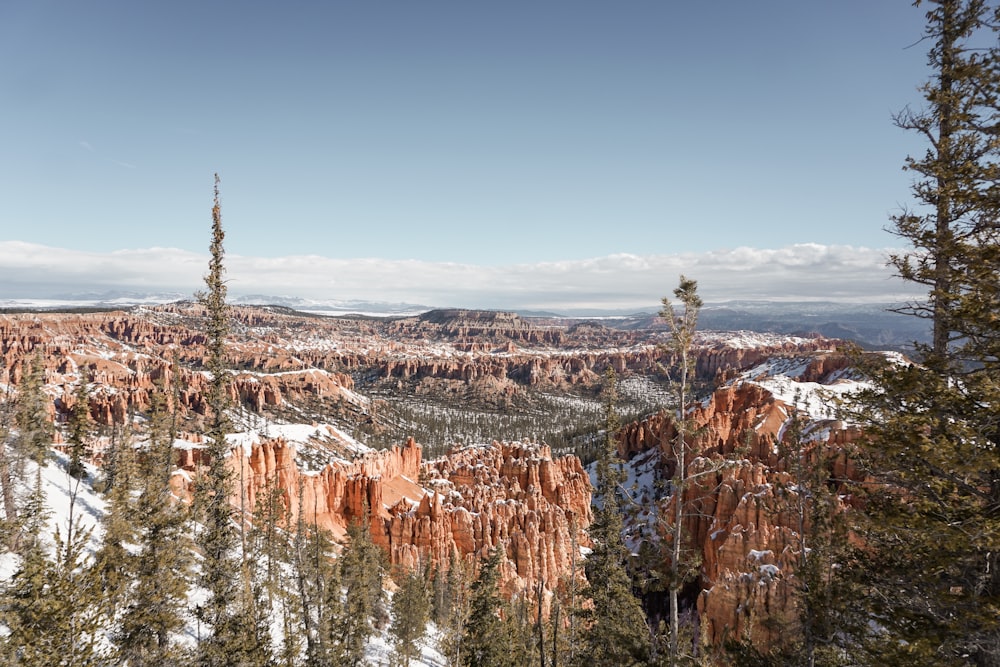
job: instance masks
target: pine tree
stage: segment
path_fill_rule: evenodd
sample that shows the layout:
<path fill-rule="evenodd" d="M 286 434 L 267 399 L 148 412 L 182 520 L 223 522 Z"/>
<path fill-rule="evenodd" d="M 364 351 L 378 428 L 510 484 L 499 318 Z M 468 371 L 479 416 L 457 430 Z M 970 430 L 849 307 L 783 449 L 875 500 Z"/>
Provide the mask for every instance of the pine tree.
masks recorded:
<path fill-rule="evenodd" d="M 311 587 L 314 599 L 316 641 L 308 653 L 310 666 L 340 665 L 342 633 L 341 621 L 344 611 L 343 590 L 341 572 L 341 562 L 332 556 L 333 540 L 327 531 L 316 529 L 311 533 L 308 545 L 308 558 L 312 565 Z"/>
<path fill-rule="evenodd" d="M 51 401 L 44 391 L 45 371 L 43 351 L 39 348 L 32 357 L 23 375 L 18 388 L 18 395 L 15 413 L 15 422 L 18 432 L 18 449 L 21 454 L 29 457 L 37 463 L 42 464 L 47 457 L 48 451 L 53 441 L 54 428 L 49 419 L 49 406 Z"/>
<path fill-rule="evenodd" d="M 90 418 L 88 381 L 85 370 L 81 370 L 78 385 L 74 395 L 75 400 L 69 416 L 69 431 L 67 439 L 70 453 L 69 472 L 73 477 L 81 479 L 85 474 L 84 460 L 90 457 L 89 439 L 92 423 Z"/>
<path fill-rule="evenodd" d="M 430 611 L 430 601 L 424 577 L 417 572 L 410 572 L 402 576 L 401 585 L 393 597 L 392 606 L 393 621 L 389 630 L 398 663 L 404 667 L 409 667 L 410 662 L 419 652 L 418 642 L 424 636 Z"/>
<path fill-rule="evenodd" d="M 70 508 L 65 538 L 59 528 L 55 531 L 53 552 L 50 556 L 41 534 L 47 518 L 39 468 L 36 473 L 35 488 L 25 513 L 28 518 L 21 564 L 3 591 L 2 618 L 10 633 L 0 641 L 0 654 L 5 660 L 4 664 L 22 665 L 26 667 L 47 667 L 52 664 L 79 667 L 103 664 L 103 658 L 97 648 L 101 628 L 103 597 L 99 580 L 85 556 L 85 550 L 92 531 L 83 529 Z"/>
<path fill-rule="evenodd" d="M 343 608 L 336 621 L 337 647 L 341 665 L 362 665 L 364 660 L 364 645 L 376 630 L 376 625 L 385 616 L 383 580 L 385 568 L 383 552 L 372 541 L 370 532 L 367 506 L 363 517 L 352 521 L 348 527 L 348 543 L 340 557 L 341 582 L 344 588 Z"/>
<path fill-rule="evenodd" d="M 517 664 L 508 625 L 501 616 L 504 605 L 499 589 L 500 571 L 501 564 L 506 557 L 502 546 L 497 546 L 491 552 L 487 559 L 482 563 L 479 575 L 471 589 L 470 611 L 462 642 L 461 664 L 470 667 L 513 667 Z"/>
<path fill-rule="evenodd" d="M 58 607 L 52 610 L 48 616 L 47 641 L 54 649 L 59 658 L 58 664 L 72 667 L 104 664 L 103 656 L 98 649 L 99 635 L 102 630 L 104 597 L 99 579 L 84 555 L 92 530 L 81 530 L 80 522 L 75 522 L 71 510 L 65 541 L 57 528 L 55 536 L 55 558 L 51 568 L 50 585 L 45 597 L 57 602 Z"/>
<path fill-rule="evenodd" d="M 161 667 L 188 664 L 189 658 L 172 638 L 183 626 L 183 610 L 187 600 L 192 544 L 188 534 L 188 514 L 185 506 L 172 497 L 170 478 L 173 466 L 174 419 L 170 409 L 165 380 L 160 380 L 151 396 L 149 447 L 139 466 L 140 491 L 132 515 L 137 534 L 134 539 L 138 547 L 137 555 L 126 555 L 127 570 L 132 580 L 118 631 L 114 637 L 120 660 L 130 665 L 156 665 Z"/>
<path fill-rule="evenodd" d="M 463 640 L 470 610 L 470 587 L 471 577 L 464 562 L 457 552 L 453 550 L 447 571 L 442 573 L 439 569 L 435 576 L 434 620 L 441 631 L 441 638 L 439 647 L 442 653 L 448 657 L 450 664 L 457 665 L 463 663 Z"/>
<path fill-rule="evenodd" d="M 25 508 L 25 526 L 20 541 L 21 565 L 3 591 L 2 618 L 9 629 L 9 634 L 3 638 L 3 656 L 8 664 L 45 665 L 52 655 L 52 650 L 45 639 L 48 617 L 56 615 L 60 603 L 48 593 L 52 578 L 52 566 L 41 538 L 41 532 L 48 516 L 45 506 L 39 467 L 36 473 L 34 489 Z"/>
<path fill-rule="evenodd" d="M 509 640 L 510 664 L 534 666 L 539 664 L 538 644 L 537 640 L 538 626 L 537 611 L 532 603 L 530 591 L 525 589 L 516 593 L 504 604 L 502 615 L 504 631 Z"/>
<path fill-rule="evenodd" d="M 339 639 L 337 622 L 341 615 L 342 604 L 339 562 L 332 557 L 333 542 L 325 531 L 314 529 L 307 532 L 303 522 L 297 531 L 293 553 L 294 574 L 296 581 L 296 601 L 299 607 L 296 617 L 302 625 L 301 630 L 295 630 L 293 634 L 303 636 L 306 644 L 306 666 L 311 667 L 326 667 L 336 664 L 336 643 Z M 289 654 L 295 651 L 287 646 L 283 649 Z"/>
<path fill-rule="evenodd" d="M 920 206 L 894 218 L 894 231 L 913 247 L 891 258 L 901 277 L 928 287 L 927 299 L 902 310 L 929 319 L 934 327 L 930 346 L 917 346 L 920 364 L 886 363 L 873 370 L 876 389 L 864 393 L 856 416 L 863 421 L 869 438 L 860 454 L 875 483 L 857 491 L 867 492 L 864 521 L 857 529 L 867 547 L 861 551 L 862 567 L 854 568 L 866 592 L 862 609 L 880 630 L 860 634 L 855 644 L 868 650 L 871 661 L 905 661 L 910 665 L 995 664 L 1000 660 L 1000 524 L 996 508 L 1000 506 L 1000 306 L 997 276 L 1000 271 L 999 130 L 997 120 L 1000 79 L 1000 50 L 977 45 L 995 41 L 1000 10 L 981 0 L 935 0 L 926 12 L 931 78 L 923 88 L 927 108 L 898 114 L 897 125 L 921 135 L 930 145 L 921 158 L 907 158 L 906 168 L 919 176 L 912 190 Z"/>
<path fill-rule="evenodd" d="M 663 298 L 660 315 L 669 325 L 672 337 L 666 347 L 675 357 L 679 377 L 675 385 L 677 404 L 675 419 L 676 431 L 671 447 L 674 463 L 674 474 L 671 481 L 673 515 L 670 530 L 670 575 L 668 586 L 670 609 L 670 621 L 669 659 L 672 664 L 677 664 L 681 657 L 679 615 L 679 593 L 685 585 L 697 573 L 693 563 L 684 557 L 684 544 L 687 537 L 684 533 L 685 503 L 684 495 L 689 483 L 688 473 L 689 451 L 688 439 L 691 435 L 686 416 L 686 406 L 689 399 L 689 385 L 694 370 L 691 366 L 691 350 L 697 329 L 697 319 L 703 301 L 697 294 L 697 282 L 682 275 L 674 294 L 684 309 L 679 315 L 668 298 Z"/>
<path fill-rule="evenodd" d="M 616 375 L 610 366 L 606 373 L 603 394 L 605 406 L 605 439 L 597 464 L 597 495 L 601 502 L 589 530 L 595 546 L 586 561 L 586 574 L 589 584 L 581 594 L 591 600 L 591 606 L 580 611 L 584 627 L 581 633 L 583 648 L 577 655 L 577 664 L 605 666 L 645 665 L 649 657 L 648 630 L 640 602 L 632 593 L 632 582 L 625 565 L 630 555 L 622 540 L 623 521 L 618 494 L 618 490 L 623 480 L 623 473 L 615 463 L 617 455 L 616 436 L 619 425 L 616 408 L 617 398 Z"/>
<path fill-rule="evenodd" d="M 301 623 L 301 629 L 295 631 L 294 635 L 303 637 L 306 645 L 306 666 L 311 667 L 329 667 L 338 663 L 337 652 L 339 637 L 338 622 L 341 616 L 342 604 L 342 590 L 340 574 L 340 560 L 333 557 L 334 545 L 330 535 L 316 526 L 307 527 L 303 503 L 304 485 L 300 476 L 298 494 L 298 511 L 291 557 L 297 608 L 296 620 Z M 287 645 L 288 632 L 286 630 L 286 646 L 282 647 L 285 654 L 294 654 L 294 647 Z"/>
<path fill-rule="evenodd" d="M 996 220 L 997 152 L 1000 145 L 996 115 L 1000 82 L 996 49 L 979 48 L 975 42 L 995 36 L 980 33 L 995 30 L 998 10 L 983 0 L 935 0 L 927 14 L 926 39 L 932 42 L 927 59 L 934 75 L 922 88 L 928 107 L 917 112 L 908 108 L 894 117 L 898 128 L 916 132 L 931 145 L 921 158 L 907 157 L 905 168 L 919 175 L 912 191 L 922 208 L 904 211 L 893 218 L 893 232 L 913 245 L 913 250 L 891 256 L 891 261 L 903 278 L 929 287 L 928 300 L 908 306 L 904 311 L 932 320 L 933 333 L 927 361 L 932 365 L 947 362 L 956 336 L 973 323 L 961 311 L 961 305 L 975 295 L 967 290 L 984 268 L 987 274 L 992 265 L 980 266 L 976 261 L 977 250 L 995 248 Z M 983 275 L 995 293 L 995 277 Z"/>
<path fill-rule="evenodd" d="M 14 551 L 18 549 L 20 537 L 19 519 L 20 515 L 16 494 L 14 468 L 12 464 L 12 458 L 14 454 L 11 450 L 11 427 L 14 414 L 10 388 L 0 394 L 0 499 L 2 497 L 3 519 L 0 523 L 0 547 Z M 0 370 L 4 365 L 0 360 Z"/>
<path fill-rule="evenodd" d="M 114 621 L 125 602 L 128 587 L 134 574 L 131 569 L 134 563 L 126 546 L 134 541 L 136 534 L 136 521 L 133 495 L 137 482 L 135 471 L 135 451 L 131 440 L 119 442 L 115 475 L 117 480 L 108 493 L 107 509 L 102 519 L 104 530 L 103 542 L 95 555 L 94 569 L 104 591 L 109 617 Z"/>
<path fill-rule="evenodd" d="M 233 487 L 232 474 L 226 462 L 229 453 L 226 439 L 229 429 L 227 411 L 230 406 L 228 391 L 228 376 L 225 355 L 226 338 L 229 331 L 229 310 L 227 305 L 223 243 L 225 236 L 222 226 L 219 193 L 219 179 L 216 174 L 212 215 L 212 236 L 209 272 L 205 277 L 206 289 L 198 298 L 207 311 L 206 351 L 205 367 L 211 376 L 207 399 L 208 411 L 207 447 L 208 467 L 197 479 L 195 504 L 204 525 L 197 536 L 197 544 L 202 551 L 201 584 L 209 591 L 208 599 L 197 611 L 199 620 L 209 625 L 210 635 L 200 641 L 198 663 L 207 667 L 239 664 L 245 647 L 246 622 L 239 613 L 241 565 L 235 554 L 238 542 L 232 519 L 230 496 Z"/>

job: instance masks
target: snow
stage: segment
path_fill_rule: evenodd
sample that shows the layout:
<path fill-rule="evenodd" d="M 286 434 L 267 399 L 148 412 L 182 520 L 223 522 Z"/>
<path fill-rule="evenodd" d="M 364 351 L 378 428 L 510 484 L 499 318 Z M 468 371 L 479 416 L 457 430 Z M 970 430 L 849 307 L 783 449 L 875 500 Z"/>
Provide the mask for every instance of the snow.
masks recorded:
<path fill-rule="evenodd" d="M 760 566 L 759 573 L 764 577 L 770 577 L 772 578 L 776 576 L 780 573 L 780 569 L 778 566 L 771 564 L 765 564 Z"/>
<path fill-rule="evenodd" d="M 634 554 L 638 553 L 641 544 L 645 541 L 656 539 L 659 518 L 653 501 L 657 498 L 656 482 L 659 478 L 659 454 L 657 450 L 648 450 L 624 462 L 618 462 L 626 476 L 620 487 L 620 493 L 623 497 L 622 510 L 626 514 L 625 543 L 628 549 Z M 587 469 L 592 486 L 596 489 L 597 483 L 596 462 L 589 465 Z M 601 499 L 595 495 L 592 501 L 593 506 L 599 508 L 603 505 Z"/>
<path fill-rule="evenodd" d="M 754 349 L 764 347 L 777 347 L 785 345 L 800 345 L 810 340 L 805 338 L 790 335 L 742 330 L 736 331 L 704 331 L 696 333 L 695 341 L 696 345 L 707 346 L 713 345 L 736 349 Z"/>
<path fill-rule="evenodd" d="M 802 416 L 815 421 L 837 419 L 837 405 L 849 399 L 850 395 L 870 386 L 868 382 L 858 378 L 850 369 L 833 373 L 822 382 L 807 382 L 801 380 L 813 358 L 812 356 L 790 357 L 774 356 L 741 373 L 732 383 L 753 383 L 767 390 L 778 400 L 795 409 Z"/>
<path fill-rule="evenodd" d="M 107 503 L 101 496 L 94 492 L 90 483 L 74 478 L 67 473 L 68 458 L 60 452 L 52 451 L 54 460 L 49 460 L 41 470 L 42 488 L 45 496 L 48 515 L 43 535 L 43 539 L 49 539 L 57 530 L 65 537 L 68 531 L 71 513 L 74 523 L 79 522 L 79 529 L 92 531 L 86 550 L 92 554 L 98 549 L 103 535 L 103 528 L 100 523 L 106 511 Z M 38 466 L 29 460 L 26 464 L 25 479 L 34 480 Z M 91 466 L 86 466 L 88 476 L 91 480 L 97 471 Z"/>
<path fill-rule="evenodd" d="M 418 644 L 420 651 L 419 655 L 410 661 L 411 667 L 444 667 L 449 664 L 447 658 L 434 647 L 440 637 L 440 634 L 433 623 L 428 623 L 427 631 L 422 639 Z M 366 646 L 366 664 L 389 667 L 398 663 L 394 661 L 394 652 L 391 645 L 391 639 L 386 630 L 372 637 Z"/>
<path fill-rule="evenodd" d="M 57 530 L 65 537 L 70 524 L 71 510 L 75 530 L 91 531 L 83 555 L 91 559 L 100 547 L 103 536 L 102 520 L 107 510 L 107 503 L 93 488 L 92 483 L 99 472 L 88 464 L 86 478 L 79 481 L 67 474 L 68 456 L 51 449 L 50 458 L 40 470 L 45 503 L 46 520 L 42 538 L 50 550 L 54 545 L 54 535 Z M 183 645 L 194 646 L 198 640 L 199 630 L 192 610 L 207 601 L 208 591 L 193 584 L 189 592 L 185 626 L 175 638 Z M 420 655 L 409 663 L 414 667 L 445 667 L 449 661 L 435 648 L 441 634 L 431 622 L 420 644 Z M 391 624 L 371 638 L 366 647 L 366 664 L 388 667 L 395 663 L 388 628 Z M 0 554 L 0 585 L 10 580 L 20 566 L 20 558 L 9 552 Z M 23 479 L 33 484 L 39 467 L 29 460 L 25 465 Z M 302 434 L 304 425 L 282 425 L 280 429 L 283 433 Z M 280 638 L 280 609 L 275 609 L 273 621 L 279 630 L 274 636 Z M 240 441 L 244 434 L 236 434 L 234 439 Z M 0 633 L 6 632 L 7 628 L 0 624 Z"/>

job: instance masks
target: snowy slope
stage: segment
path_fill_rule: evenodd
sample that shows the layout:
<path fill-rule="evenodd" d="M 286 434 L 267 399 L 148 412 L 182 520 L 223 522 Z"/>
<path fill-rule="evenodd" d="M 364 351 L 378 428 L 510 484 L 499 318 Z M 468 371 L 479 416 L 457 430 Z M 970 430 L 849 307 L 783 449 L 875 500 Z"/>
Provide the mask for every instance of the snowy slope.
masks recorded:
<path fill-rule="evenodd" d="M 53 449 L 50 460 L 41 468 L 41 480 L 47 518 L 42 537 L 51 549 L 54 544 L 53 536 L 57 530 L 65 537 L 71 521 L 82 530 L 91 532 L 85 554 L 86 559 L 91 560 L 101 545 L 104 530 L 101 522 L 107 512 L 107 503 L 101 495 L 94 491 L 93 482 L 100 474 L 94 467 L 88 466 L 88 476 L 83 480 L 77 480 L 67 474 L 67 456 Z M 421 656 L 410 663 L 413 667 L 443 667 L 448 663 L 435 646 L 439 634 L 433 624 L 429 624 L 421 646 Z M 187 625 L 176 638 L 183 644 L 194 645 L 200 631 L 192 610 L 206 599 L 206 591 L 192 584 L 188 600 Z M 366 649 L 368 664 L 388 667 L 392 662 L 393 655 L 389 636 L 386 630 L 371 639 Z M 270 424 L 265 431 L 267 436 L 281 435 L 299 443 L 313 442 L 317 429 L 315 425 L 293 424 Z M 0 554 L 0 587 L 9 582 L 20 566 L 20 559 L 9 552 Z M 261 432 L 231 434 L 228 439 L 234 444 L 250 445 L 261 437 Z M 33 484 L 39 467 L 30 461 L 26 465 L 24 479 Z M 281 619 L 277 615 L 272 619 L 274 636 L 281 637 Z M 338 434 L 366 451 L 367 447 L 342 434 Z M 20 492 L 28 493 L 29 489 L 25 486 Z M 0 633 L 5 631 L 0 625 Z"/>

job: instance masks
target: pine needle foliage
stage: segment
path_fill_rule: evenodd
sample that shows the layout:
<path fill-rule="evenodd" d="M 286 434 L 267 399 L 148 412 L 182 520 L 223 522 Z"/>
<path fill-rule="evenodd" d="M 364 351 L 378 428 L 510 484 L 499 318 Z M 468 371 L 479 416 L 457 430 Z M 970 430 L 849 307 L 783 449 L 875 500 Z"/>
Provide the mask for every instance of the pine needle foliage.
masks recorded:
<path fill-rule="evenodd" d="M 49 420 L 48 411 L 50 400 L 44 391 L 45 369 L 43 351 L 39 348 L 32 357 L 18 387 L 18 394 L 15 412 L 15 422 L 18 433 L 18 443 L 19 451 L 41 465 L 45 460 L 53 440 L 54 427 Z"/>
<path fill-rule="evenodd" d="M 630 554 L 622 540 L 623 520 L 618 493 L 624 475 L 616 461 L 617 456 L 616 437 L 619 424 L 615 407 L 617 399 L 617 379 L 613 369 L 606 370 L 602 395 L 606 410 L 604 445 L 597 463 L 597 494 L 601 502 L 589 531 L 595 546 L 586 561 L 587 586 L 580 594 L 592 602 L 580 610 L 582 648 L 576 655 L 579 665 L 643 665 L 649 660 L 649 634 L 641 604 L 633 592 L 627 565 Z"/>
<path fill-rule="evenodd" d="M 384 555 L 381 549 L 372 542 L 369 524 L 370 516 L 366 505 L 364 515 L 351 522 L 348 528 L 348 542 L 340 558 L 341 582 L 344 588 L 343 607 L 336 625 L 339 636 L 337 643 L 341 665 L 363 665 L 365 644 L 386 617 L 385 600 L 383 581 L 385 572 Z"/>
<path fill-rule="evenodd" d="M 916 347 L 920 363 L 882 362 L 871 369 L 876 388 L 863 394 L 855 416 L 864 422 L 869 437 L 860 455 L 874 482 L 857 490 L 865 495 L 865 519 L 856 529 L 865 543 L 863 567 L 855 570 L 867 594 L 863 601 L 874 630 L 857 638 L 872 660 L 917 665 L 1000 664 L 1000 356 L 1000 148 L 1000 49 L 996 46 L 1000 9 L 982 0 L 937 0 L 927 5 L 925 37 L 932 76 L 922 88 L 926 104 L 920 111 L 907 110 L 897 116 L 897 125 L 922 137 L 929 147 L 921 156 L 907 159 L 906 168 L 918 175 L 912 190 L 918 207 L 893 218 L 894 231 L 913 247 L 891 258 L 900 276 L 928 288 L 927 299 L 902 309 L 933 324 L 932 344 Z"/>
<path fill-rule="evenodd" d="M 486 560 L 482 563 L 479 575 L 471 588 L 470 610 L 462 642 L 461 664 L 467 667 L 513 667 L 517 664 L 513 650 L 512 639 L 508 626 L 502 616 L 504 603 L 499 590 L 500 572 L 501 565 L 506 556 L 502 546 L 498 546 L 492 550 Z"/>
<path fill-rule="evenodd" d="M 206 290 L 197 296 L 207 312 L 206 351 L 205 369 L 209 372 L 207 446 L 208 468 L 200 474 L 196 486 L 195 508 L 204 525 L 197 536 L 197 544 L 203 555 L 201 566 L 201 583 L 209 592 L 208 600 L 197 611 L 198 619 L 209 626 L 211 634 L 200 642 L 198 664 L 213 667 L 231 664 L 244 651 L 245 627 L 237 608 L 240 596 L 240 563 L 235 553 L 238 542 L 232 519 L 230 496 L 233 487 L 232 474 L 226 462 L 229 453 L 226 438 L 230 429 L 226 411 L 229 407 L 228 376 L 225 358 L 226 339 L 229 331 L 229 310 L 226 300 L 224 233 L 222 224 L 218 174 L 216 175 L 212 213 L 212 235 L 209 270 L 205 277 Z"/>
<path fill-rule="evenodd" d="M 188 664 L 189 659 L 173 637 L 184 626 L 183 611 L 187 602 L 193 545 L 188 534 L 188 514 L 186 506 L 172 497 L 170 482 L 173 460 L 174 421 L 165 381 L 161 380 L 151 396 L 149 447 L 139 466 L 140 488 L 133 513 L 138 553 L 127 556 L 132 582 L 117 633 L 114 638 L 120 659 L 130 665 L 157 665 L 161 667 Z"/>
<path fill-rule="evenodd" d="M 392 606 L 393 621 L 389 629 L 396 661 L 402 667 L 409 667 L 410 661 L 418 655 L 419 651 L 418 641 L 424 636 L 430 613 L 430 599 L 426 581 L 423 575 L 415 570 L 402 576 L 401 585 L 393 597 Z"/>
<path fill-rule="evenodd" d="M 683 651 L 680 645 L 680 592 L 697 574 L 695 558 L 686 554 L 685 543 L 688 538 L 684 531 L 685 505 L 685 492 L 689 485 L 688 468 L 690 461 L 688 440 L 693 434 L 693 426 L 689 424 L 686 415 L 686 407 L 690 397 L 690 383 L 694 375 L 691 354 L 697 327 L 698 316 L 703 303 L 697 292 L 697 282 L 681 274 L 679 284 L 673 293 L 682 308 L 679 313 L 668 298 L 663 298 L 660 317 L 666 321 L 670 329 L 671 337 L 666 346 L 676 363 L 678 378 L 675 387 L 677 404 L 675 417 L 676 433 L 670 447 L 674 462 L 674 472 L 671 482 L 673 514 L 669 532 L 670 566 L 668 589 L 670 607 L 668 656 L 671 664 L 678 664 Z"/>
<path fill-rule="evenodd" d="M 69 466 L 69 474 L 78 479 L 82 478 L 85 474 L 84 460 L 88 459 L 91 453 L 89 440 L 92 427 L 89 406 L 89 384 L 86 371 L 81 369 L 79 382 L 74 393 L 74 401 L 69 418 L 68 441 L 70 457 Z"/>

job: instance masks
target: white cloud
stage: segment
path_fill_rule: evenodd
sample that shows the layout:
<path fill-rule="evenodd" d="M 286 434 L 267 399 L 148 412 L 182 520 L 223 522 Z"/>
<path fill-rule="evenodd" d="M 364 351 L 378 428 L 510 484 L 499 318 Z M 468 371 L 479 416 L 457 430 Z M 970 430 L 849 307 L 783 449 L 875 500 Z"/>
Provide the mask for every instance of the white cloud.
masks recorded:
<path fill-rule="evenodd" d="M 329 299 L 419 303 L 432 306 L 556 309 L 564 308 L 631 308 L 656 306 L 662 296 L 671 294 L 681 273 L 699 281 L 699 292 L 707 302 L 740 299 L 872 301 L 895 301 L 921 293 L 895 278 L 885 264 L 888 249 L 798 244 L 774 249 L 739 248 L 707 252 L 664 255 L 617 254 L 586 259 L 497 266 L 373 258 L 339 259 L 310 255 L 271 258 L 228 255 L 226 261 L 230 293 Z M 43 298 L 91 291 L 168 292 L 192 293 L 201 288 L 208 256 L 168 247 L 95 253 L 10 241 L 0 244 L 0 298 Z"/>

